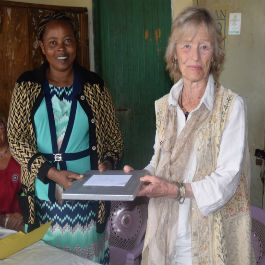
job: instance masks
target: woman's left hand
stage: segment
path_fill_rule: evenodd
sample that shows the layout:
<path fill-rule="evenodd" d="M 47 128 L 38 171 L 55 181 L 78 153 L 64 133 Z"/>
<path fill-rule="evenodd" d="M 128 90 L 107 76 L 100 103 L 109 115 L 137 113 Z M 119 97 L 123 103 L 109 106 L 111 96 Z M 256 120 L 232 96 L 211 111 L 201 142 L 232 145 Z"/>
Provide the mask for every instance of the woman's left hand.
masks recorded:
<path fill-rule="evenodd" d="M 147 175 L 141 178 L 140 177 L 140 181 L 144 183 L 143 184 L 137 196 L 146 196 L 150 198 L 161 197 L 165 197 L 176 198 L 178 195 L 178 189 L 176 185 L 158 177 L 154 176 Z"/>
<path fill-rule="evenodd" d="M 109 160 L 105 160 L 105 161 L 100 164 L 99 164 L 98 168 L 100 173 L 101 173 L 107 170 L 112 170 L 112 164 Z"/>

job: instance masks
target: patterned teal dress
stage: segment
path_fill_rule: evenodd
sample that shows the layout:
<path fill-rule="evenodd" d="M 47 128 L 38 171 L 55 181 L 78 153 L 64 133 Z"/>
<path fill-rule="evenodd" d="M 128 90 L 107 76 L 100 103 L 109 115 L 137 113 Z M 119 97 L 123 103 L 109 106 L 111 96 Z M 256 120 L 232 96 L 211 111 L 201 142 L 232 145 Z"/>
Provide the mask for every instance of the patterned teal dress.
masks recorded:
<path fill-rule="evenodd" d="M 36 208 L 36 213 L 41 223 L 45 223 L 53 219 L 52 224 L 42 240 L 53 246 L 57 247 L 102 264 L 109 264 L 109 253 L 108 242 L 104 233 L 97 233 L 96 228 L 98 205 L 98 201 L 73 201 L 65 200 L 61 202 L 55 199 L 50 194 L 63 189 L 57 184 L 53 183 L 45 184 L 37 178 L 35 182 Z M 47 83 L 46 85 L 49 89 L 41 103 L 34 116 L 34 121 L 37 138 L 38 149 L 45 154 L 53 154 L 56 147 L 59 151 L 64 148 L 65 153 L 72 153 L 81 152 L 89 148 L 89 125 L 87 116 L 77 101 L 75 96 L 77 92 L 75 86 L 61 87 L 55 87 Z M 90 156 L 87 154 L 78 159 L 67 161 L 63 167 L 58 162 L 55 166 L 59 169 L 65 169 L 81 174 L 90 169 Z M 56 133 L 52 132 L 52 127 Z M 68 138 L 66 143 L 64 139 Z"/>

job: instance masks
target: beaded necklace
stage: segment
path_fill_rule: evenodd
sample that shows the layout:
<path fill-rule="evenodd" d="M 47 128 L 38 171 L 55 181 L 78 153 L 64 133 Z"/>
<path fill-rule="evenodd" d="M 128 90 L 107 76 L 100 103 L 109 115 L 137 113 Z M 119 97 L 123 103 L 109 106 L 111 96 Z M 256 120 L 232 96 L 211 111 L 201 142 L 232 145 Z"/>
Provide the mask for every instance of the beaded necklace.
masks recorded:
<path fill-rule="evenodd" d="M 184 107 L 182 103 L 183 92 L 183 88 L 181 91 L 180 97 L 179 95 L 180 101 L 179 99 L 179 104 L 184 113 L 186 120 L 187 120 L 189 113 Z"/>

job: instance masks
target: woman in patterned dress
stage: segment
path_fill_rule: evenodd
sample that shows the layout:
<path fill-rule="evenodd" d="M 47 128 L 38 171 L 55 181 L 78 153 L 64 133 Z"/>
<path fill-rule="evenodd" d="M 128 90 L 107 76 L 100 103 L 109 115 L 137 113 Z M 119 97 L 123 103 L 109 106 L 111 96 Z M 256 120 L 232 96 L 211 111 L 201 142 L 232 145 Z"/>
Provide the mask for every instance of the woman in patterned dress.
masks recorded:
<path fill-rule="evenodd" d="M 24 214 L 27 220 L 27 229 L 30 231 L 42 224 L 52 220 L 52 224 L 43 239 L 47 243 L 102 264 L 109 264 L 109 253 L 108 242 L 105 235 L 105 227 L 109 209 L 109 203 L 102 201 L 63 201 L 61 197 L 62 191 L 70 186 L 74 180 L 82 178 L 82 174 L 91 169 L 98 169 L 102 171 L 115 168 L 122 154 L 123 144 L 121 135 L 115 113 L 109 93 L 102 79 L 96 74 L 88 71 L 76 62 L 76 35 L 72 20 L 63 13 L 51 13 L 40 22 L 38 35 L 41 49 L 46 59 L 43 65 L 38 69 L 23 73 L 16 83 L 11 102 L 8 131 L 10 150 L 22 167 L 22 190 L 21 200 L 26 205 Z"/>

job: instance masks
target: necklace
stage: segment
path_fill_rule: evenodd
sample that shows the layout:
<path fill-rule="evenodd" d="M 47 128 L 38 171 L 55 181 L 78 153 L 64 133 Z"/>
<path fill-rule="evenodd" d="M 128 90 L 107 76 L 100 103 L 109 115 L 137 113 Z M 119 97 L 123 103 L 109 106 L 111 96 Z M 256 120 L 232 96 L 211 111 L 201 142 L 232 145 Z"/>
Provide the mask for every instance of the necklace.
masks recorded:
<path fill-rule="evenodd" d="M 186 118 L 187 120 L 189 113 L 190 112 L 186 110 L 182 103 L 183 92 L 183 88 L 181 91 L 181 93 L 179 97 L 180 98 L 179 103 L 180 106 L 183 111 Z"/>
<path fill-rule="evenodd" d="M 65 78 L 54 78 L 51 73 L 49 69 L 47 72 L 47 78 L 49 82 L 50 83 L 55 86 L 59 87 L 63 87 L 71 85 L 73 82 L 73 72 L 69 74 L 70 75 Z M 59 80 L 61 81 L 58 81 Z"/>
<path fill-rule="evenodd" d="M 0 159 L 4 157 L 7 153 L 9 149 L 9 147 L 7 147 L 7 149 L 1 154 L 0 155 Z"/>

